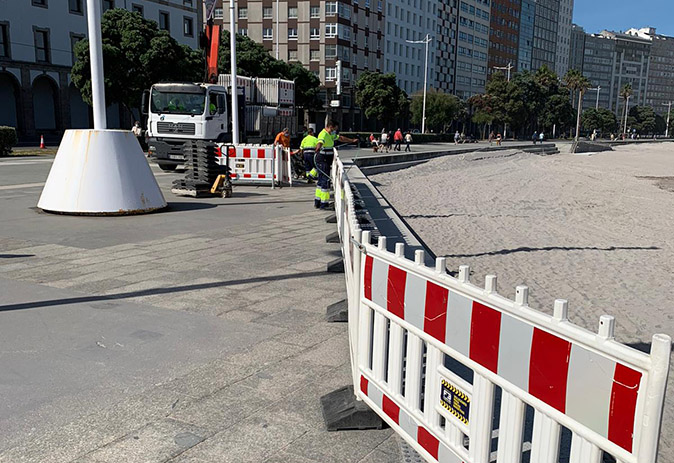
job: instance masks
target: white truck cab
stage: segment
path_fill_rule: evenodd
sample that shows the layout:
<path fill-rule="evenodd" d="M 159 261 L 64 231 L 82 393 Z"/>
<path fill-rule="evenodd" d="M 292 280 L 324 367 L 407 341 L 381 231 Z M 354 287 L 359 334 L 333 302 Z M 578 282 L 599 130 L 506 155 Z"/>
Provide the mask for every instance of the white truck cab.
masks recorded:
<path fill-rule="evenodd" d="M 230 118 L 228 112 L 227 88 L 219 85 L 199 83 L 159 83 L 152 86 L 150 90 L 145 92 L 143 99 L 143 113 L 148 115 L 147 130 L 149 153 L 163 170 L 173 170 L 179 165 L 184 163 L 183 144 L 189 140 L 201 140 L 217 142 L 231 142 Z"/>

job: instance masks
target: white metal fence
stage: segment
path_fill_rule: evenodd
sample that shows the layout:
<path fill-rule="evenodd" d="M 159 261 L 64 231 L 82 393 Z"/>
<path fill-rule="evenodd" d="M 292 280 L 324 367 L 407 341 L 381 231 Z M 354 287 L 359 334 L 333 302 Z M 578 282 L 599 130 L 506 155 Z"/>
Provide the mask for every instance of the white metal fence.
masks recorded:
<path fill-rule="evenodd" d="M 652 463 L 656 461 L 672 338 L 660 334 L 653 336 L 650 356 L 613 340 L 614 320 L 610 315 L 601 316 L 597 334 L 574 325 L 567 320 L 567 302 L 557 299 L 552 317 L 527 306 L 528 288 L 518 285 L 514 302 L 496 293 L 496 276 L 487 276 L 483 288 L 470 283 L 468 266 L 460 267 L 457 279 L 447 274 L 445 258 L 438 258 L 434 269 L 424 265 L 424 251 L 417 251 L 413 262 L 405 258 L 404 243 L 395 244 L 395 252 L 387 251 L 385 236 L 372 245 L 370 232 L 361 230 L 356 219 L 354 194 L 342 162 L 336 154 L 332 173 L 338 229 L 342 244 L 347 290 L 350 350 L 355 396 L 364 401 L 429 462 L 458 463 L 519 463 L 526 460 L 532 463 L 599 463 L 606 460 L 624 463 Z"/>
<path fill-rule="evenodd" d="M 292 185 L 292 168 L 289 150 L 279 146 L 265 145 L 237 145 L 237 146 L 221 144 L 222 154 L 229 157 L 230 175 L 232 182 L 247 183 L 269 183 L 273 185 L 285 183 Z"/>

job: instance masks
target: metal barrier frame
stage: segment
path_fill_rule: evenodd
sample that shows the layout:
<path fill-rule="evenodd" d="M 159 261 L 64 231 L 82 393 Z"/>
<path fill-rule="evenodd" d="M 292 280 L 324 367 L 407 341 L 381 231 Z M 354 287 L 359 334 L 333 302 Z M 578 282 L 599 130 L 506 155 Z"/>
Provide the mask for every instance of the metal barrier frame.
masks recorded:
<path fill-rule="evenodd" d="M 272 151 L 273 157 L 267 157 L 266 152 L 273 146 L 267 145 L 241 145 L 237 146 L 221 144 L 220 147 L 224 156 L 231 160 L 230 165 L 230 178 L 233 183 L 239 183 L 243 184 L 250 183 L 258 184 L 263 183 L 269 183 L 272 187 L 281 186 L 285 183 L 293 186 L 292 171 L 292 163 L 289 150 L 280 146 L 273 147 Z M 245 167 L 243 173 L 236 172 L 236 163 L 243 163 Z M 238 150 L 243 150 L 244 154 L 240 156 Z M 261 157 L 259 150 L 265 150 Z M 257 154 L 253 154 L 257 149 Z"/>
<path fill-rule="evenodd" d="M 671 337 L 660 334 L 653 335 L 650 355 L 614 341 L 615 318 L 607 315 L 600 317 L 598 333 L 594 333 L 568 322 L 568 303 L 564 300 L 556 300 L 552 317 L 528 306 L 528 287 L 518 285 L 514 302 L 496 293 L 496 275 L 487 275 L 484 288 L 469 283 L 469 266 L 460 266 L 458 278 L 447 275 L 445 258 L 438 258 L 434 269 L 424 266 L 424 251 L 416 251 L 414 262 L 405 258 L 404 243 L 396 243 L 395 252 L 386 251 L 386 237 L 380 237 L 377 246 L 371 244 L 371 232 L 361 230 L 356 219 L 354 195 L 342 162 L 336 152 L 332 173 L 338 230 L 342 245 L 347 292 L 350 351 L 355 398 L 364 401 L 429 462 L 486 463 L 492 461 L 491 445 L 495 386 L 502 389 L 496 463 L 520 463 L 522 454 L 525 411 L 527 405 L 534 409 L 533 431 L 530 462 L 557 463 L 562 425 L 571 431 L 570 463 L 600 463 L 603 451 L 613 455 L 619 463 L 656 463 L 657 452 L 671 348 Z M 448 299 L 453 294 L 477 305 L 505 320 L 529 327 L 550 342 L 568 343 L 567 372 L 569 376 L 572 349 L 582 353 L 579 370 L 594 376 L 602 365 L 614 365 L 609 402 L 612 406 L 618 394 L 633 394 L 634 410 L 627 408 L 627 415 L 633 414 L 632 435 L 627 436 L 623 428 L 621 439 L 612 439 L 596 430 L 602 427 L 581 411 L 582 422 L 537 397 L 510 377 L 506 378 L 447 341 L 441 342 L 424 328 L 429 315 L 406 300 L 396 302 L 404 312 L 390 310 L 387 289 L 396 286 L 387 273 L 383 297 L 378 293 L 379 304 L 374 299 L 373 267 L 385 265 L 424 284 L 445 290 Z M 440 406 L 440 395 L 446 388 L 471 404 L 463 417 Z M 473 371 L 472 384 L 444 366 L 445 355 Z M 638 381 L 636 392 L 616 379 L 618 369 Z M 606 420 L 613 418 L 614 410 L 608 410 Z M 417 323 L 407 320 L 408 310 Z"/>

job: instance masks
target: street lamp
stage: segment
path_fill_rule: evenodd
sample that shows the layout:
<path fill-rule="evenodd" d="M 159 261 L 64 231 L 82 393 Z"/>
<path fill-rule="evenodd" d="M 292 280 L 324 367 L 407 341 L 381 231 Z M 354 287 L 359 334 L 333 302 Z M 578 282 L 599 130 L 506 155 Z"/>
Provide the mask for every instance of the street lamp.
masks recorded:
<path fill-rule="evenodd" d="M 425 116 L 426 108 L 427 86 L 428 64 L 428 55 L 429 43 L 433 40 L 430 34 L 426 34 L 426 37 L 422 40 L 414 41 L 406 40 L 407 43 L 415 44 L 419 44 L 424 43 L 426 47 L 425 52 L 425 60 L 424 83 L 423 101 L 422 118 L 422 134 L 425 133 Z"/>
<path fill-rule="evenodd" d="M 511 75 L 511 71 L 514 67 L 510 61 L 507 66 L 501 67 L 494 66 L 493 69 L 502 70 L 507 70 L 507 82 L 511 81 L 510 80 Z M 504 135 L 503 139 L 505 140 L 507 137 L 507 123 L 504 122 Z"/>
<path fill-rule="evenodd" d="M 668 136 L 668 132 L 670 121 L 670 115 L 672 103 L 671 101 L 667 103 L 662 103 L 662 105 L 667 106 L 668 106 L 668 110 L 667 117 L 666 125 L 665 138 L 669 137 Z"/>
<path fill-rule="evenodd" d="M 235 0 L 230 0 L 230 55 L 231 91 L 231 108 L 232 130 L 232 143 L 236 146 L 239 142 L 239 131 L 238 108 L 238 96 L 237 73 L 236 50 L 235 17 Z"/>
<path fill-rule="evenodd" d="M 625 137 L 627 134 L 627 123 L 629 107 L 629 101 L 631 97 L 631 95 L 628 95 L 626 99 L 625 108 L 624 131 L 623 129 L 623 133 Z"/>
<path fill-rule="evenodd" d="M 279 60 L 279 37 L 280 34 L 279 29 L 279 10 L 280 12 L 279 0 L 276 0 L 276 56 L 276 60 Z"/>
<path fill-rule="evenodd" d="M 596 88 L 590 88 L 587 90 L 592 90 L 592 91 L 596 90 L 597 91 L 596 104 L 595 109 L 598 110 L 599 106 L 599 93 L 601 89 L 601 86 L 598 85 Z"/>

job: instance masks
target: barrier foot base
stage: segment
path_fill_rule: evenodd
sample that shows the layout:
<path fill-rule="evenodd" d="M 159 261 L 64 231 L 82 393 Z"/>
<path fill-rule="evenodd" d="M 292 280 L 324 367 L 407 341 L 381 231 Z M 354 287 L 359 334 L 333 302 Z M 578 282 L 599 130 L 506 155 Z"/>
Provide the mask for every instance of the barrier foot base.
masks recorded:
<path fill-rule="evenodd" d="M 347 299 L 342 300 L 337 302 L 329 305 L 326 312 L 326 322 L 348 322 L 348 308 Z"/>
<path fill-rule="evenodd" d="M 344 266 L 343 259 L 339 258 L 332 261 L 327 264 L 327 272 L 334 273 L 344 273 Z"/>
<path fill-rule="evenodd" d="M 337 218 L 336 214 L 333 214 L 325 218 L 325 222 L 328 223 L 337 223 Z"/>
<path fill-rule="evenodd" d="M 328 431 L 351 430 L 383 429 L 384 425 L 384 421 L 363 402 L 356 400 L 354 393 L 353 385 L 349 385 L 336 390 L 320 398 L 324 420 Z"/>
<path fill-rule="evenodd" d="M 326 243 L 340 243 L 340 240 L 339 233 L 336 231 L 327 235 L 326 236 Z"/>

